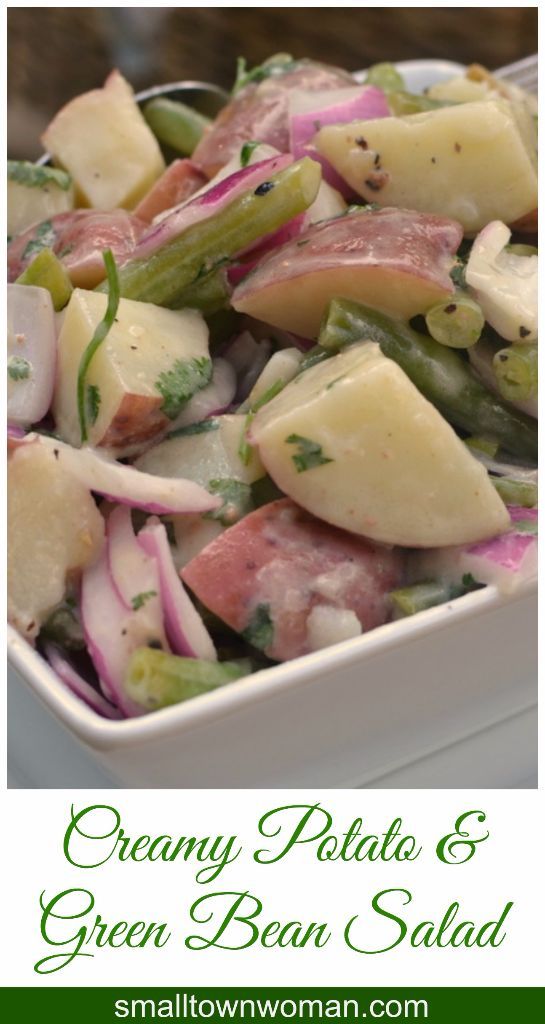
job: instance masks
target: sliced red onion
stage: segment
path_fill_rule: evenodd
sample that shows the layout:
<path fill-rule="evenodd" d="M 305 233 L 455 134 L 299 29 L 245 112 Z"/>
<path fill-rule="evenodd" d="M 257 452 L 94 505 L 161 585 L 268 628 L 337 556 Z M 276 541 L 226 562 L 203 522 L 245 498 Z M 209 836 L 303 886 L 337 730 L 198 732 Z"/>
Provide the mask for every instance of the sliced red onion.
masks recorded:
<path fill-rule="evenodd" d="M 134 614 L 121 599 L 113 584 L 109 569 L 107 549 L 105 544 L 98 560 L 83 572 L 81 590 L 81 617 L 87 648 L 96 670 L 105 696 L 117 705 L 128 718 L 144 714 L 144 709 L 129 698 L 124 689 L 125 676 L 131 654 L 136 647 L 145 645 L 147 640 L 134 629 Z"/>
<path fill-rule="evenodd" d="M 120 505 L 110 513 L 107 523 L 107 545 L 109 570 L 115 588 L 126 606 L 133 609 L 135 622 L 133 628 L 139 628 L 148 643 L 153 642 L 159 644 L 163 650 L 169 650 L 164 629 L 164 620 L 160 589 L 159 569 L 155 558 L 148 556 L 133 531 L 131 512 L 128 506 Z"/>
<path fill-rule="evenodd" d="M 236 374 L 232 366 L 226 359 L 218 358 L 213 361 L 213 374 L 210 383 L 204 388 L 193 396 L 173 423 L 169 433 L 181 427 L 202 421 L 212 415 L 218 415 L 227 410 L 231 405 L 235 396 L 236 388 Z"/>
<path fill-rule="evenodd" d="M 39 443 L 49 449 L 53 457 L 64 463 L 65 468 L 91 490 L 103 495 L 110 500 L 158 514 L 203 512 L 218 508 L 222 500 L 212 496 L 202 487 L 189 480 L 164 478 L 150 475 L 102 456 L 90 448 L 75 449 L 65 443 L 43 435 L 29 434 L 25 443 Z"/>
<path fill-rule="evenodd" d="M 245 192 L 252 190 L 293 162 L 293 157 L 289 154 L 284 154 L 250 165 L 221 180 L 213 187 L 208 189 L 149 228 L 144 234 L 131 255 L 131 260 L 146 260 L 159 248 L 181 235 L 191 227 L 205 219 L 211 218 Z"/>
<path fill-rule="evenodd" d="M 101 716 L 110 719 L 119 719 L 123 717 L 119 709 L 111 704 L 108 700 L 77 672 L 60 651 L 52 643 L 45 646 L 46 657 L 54 671 L 70 691 Z"/>
<path fill-rule="evenodd" d="M 16 441 L 22 439 L 26 436 L 26 432 L 24 428 L 16 424 L 8 423 L 7 427 L 7 431 L 8 439 Z"/>
<path fill-rule="evenodd" d="M 158 520 L 150 520 L 138 535 L 138 540 L 147 554 L 156 559 L 159 570 L 161 593 L 164 611 L 166 631 L 174 652 L 181 655 L 208 660 L 217 660 L 216 650 L 201 617 L 194 607 L 176 571 L 171 553 L 165 528 Z"/>
<path fill-rule="evenodd" d="M 10 284 L 7 288 L 7 351 L 8 365 L 7 388 L 7 408 L 8 418 L 13 424 L 26 425 L 39 422 L 47 413 L 52 401 L 56 368 L 56 344 L 55 317 L 51 296 L 46 289 L 33 286 Z"/>
<path fill-rule="evenodd" d="M 304 90 L 293 90 L 290 96 L 290 149 L 296 159 L 306 154 L 305 147 L 322 127 L 327 125 L 344 124 L 356 120 L 370 120 L 387 117 L 390 113 L 386 97 L 381 89 L 371 85 L 365 85 L 311 93 Z"/>

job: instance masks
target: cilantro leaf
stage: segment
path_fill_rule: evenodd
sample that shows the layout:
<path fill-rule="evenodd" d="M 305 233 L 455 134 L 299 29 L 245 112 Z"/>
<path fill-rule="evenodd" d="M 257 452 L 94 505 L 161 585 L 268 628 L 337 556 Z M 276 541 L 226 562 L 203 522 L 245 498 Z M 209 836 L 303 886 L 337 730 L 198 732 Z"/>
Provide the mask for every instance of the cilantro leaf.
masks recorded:
<path fill-rule="evenodd" d="M 119 303 L 120 295 L 119 279 L 115 262 L 112 252 L 109 248 L 102 253 L 107 275 L 108 291 L 108 299 L 106 311 L 104 316 L 97 326 L 89 343 L 83 353 L 79 365 L 77 379 L 77 402 L 81 439 L 84 444 L 88 438 L 87 427 L 85 378 L 90 364 L 95 353 L 108 334 L 115 320 Z"/>
<path fill-rule="evenodd" d="M 7 179 L 27 187 L 35 187 L 42 188 L 53 183 L 65 192 L 70 188 L 72 179 L 68 173 L 48 165 L 38 165 L 32 162 L 7 160 Z"/>
<path fill-rule="evenodd" d="M 270 608 L 269 604 L 263 603 L 257 606 L 247 626 L 241 633 L 242 637 L 250 644 L 260 650 L 264 650 L 272 645 L 274 634 L 274 628 L 270 614 Z"/>
<path fill-rule="evenodd" d="M 20 357 L 13 356 L 8 360 L 7 371 L 10 378 L 15 381 L 26 379 L 30 376 L 31 370 L 31 365 L 28 360 Z"/>
<path fill-rule="evenodd" d="M 263 63 L 250 70 L 244 57 L 239 57 L 237 61 L 236 76 L 234 85 L 231 94 L 235 97 L 237 93 L 251 83 L 257 84 L 272 76 L 278 75 L 294 69 L 297 65 L 297 63 L 290 54 L 276 54 Z"/>
<path fill-rule="evenodd" d="M 334 461 L 330 458 L 323 455 L 322 446 L 310 439 L 297 434 L 291 434 L 286 439 L 286 444 L 294 444 L 298 446 L 299 450 L 292 458 L 298 473 L 300 473 Z"/>
<path fill-rule="evenodd" d="M 232 478 L 209 480 L 208 489 L 212 494 L 220 496 L 223 500 L 222 506 L 218 509 L 205 513 L 202 518 L 218 520 L 226 527 L 231 526 L 254 509 L 250 485 Z"/>
<path fill-rule="evenodd" d="M 56 233 L 51 221 L 47 220 L 37 226 L 34 236 L 27 244 L 24 248 L 21 259 L 25 261 L 36 255 L 45 248 L 53 248 L 56 240 Z"/>
<path fill-rule="evenodd" d="M 176 360 L 171 370 L 162 372 L 156 382 L 155 386 L 163 398 L 161 409 L 169 419 L 175 419 L 193 395 L 204 387 L 210 382 L 212 375 L 212 364 L 210 359 L 205 357 L 188 360 Z"/>
<path fill-rule="evenodd" d="M 146 602 L 152 597 L 157 596 L 157 592 L 155 590 L 151 590 L 146 592 L 142 592 L 134 596 L 131 601 L 132 608 L 136 611 L 143 607 Z"/>
<path fill-rule="evenodd" d="M 240 160 L 241 168 L 247 167 L 254 151 L 261 143 L 258 141 L 251 140 L 244 143 L 241 148 L 240 153 Z"/>
<path fill-rule="evenodd" d="M 87 417 L 90 423 L 94 424 L 97 419 L 100 407 L 101 397 L 99 388 L 95 385 L 87 385 Z"/>
<path fill-rule="evenodd" d="M 212 417 L 201 421 L 184 426 L 172 431 L 166 436 L 166 441 L 176 437 L 192 436 L 217 430 L 220 426 L 219 419 Z"/>

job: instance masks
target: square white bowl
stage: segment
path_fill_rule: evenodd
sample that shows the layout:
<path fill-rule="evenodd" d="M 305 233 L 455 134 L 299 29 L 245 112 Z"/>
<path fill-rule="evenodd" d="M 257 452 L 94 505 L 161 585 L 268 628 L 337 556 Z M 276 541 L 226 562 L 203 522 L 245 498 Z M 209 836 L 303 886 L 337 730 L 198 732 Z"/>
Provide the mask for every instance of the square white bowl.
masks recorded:
<path fill-rule="evenodd" d="M 19 684 L 28 686 L 56 721 L 56 730 L 69 730 L 108 779 L 125 787 L 160 788 L 253 788 L 381 785 L 380 780 L 395 772 L 398 781 L 401 768 L 494 727 L 524 717 L 527 727 L 515 746 L 484 747 L 487 763 L 484 776 L 477 745 L 474 768 L 466 764 L 460 786 L 509 785 L 535 772 L 535 709 L 537 697 L 536 585 L 530 584 L 508 599 L 488 587 L 317 653 L 259 672 L 191 701 L 136 719 L 112 722 L 101 718 L 67 690 L 40 655 L 10 629 L 9 658 Z M 434 788 L 436 783 L 432 761 L 421 775 L 420 786 Z"/>
<path fill-rule="evenodd" d="M 8 626 L 8 652 L 12 685 L 10 732 L 32 766 L 30 770 L 17 758 L 26 785 L 40 786 L 62 777 L 70 784 L 73 765 L 82 786 L 99 778 L 124 787 L 232 788 L 394 786 L 509 786 L 534 776 L 537 769 L 537 584 L 531 582 L 510 599 L 489 587 L 328 649 L 258 673 L 186 703 L 137 719 L 113 722 L 102 719 L 67 690 L 40 655 Z M 409 89 L 416 91 L 461 72 L 463 66 L 446 61 L 421 60 L 398 63 Z M 20 687 L 28 688 L 35 699 L 29 706 Z M 43 760 L 59 761 L 51 772 Z M 74 739 L 82 750 L 79 766 Z"/>

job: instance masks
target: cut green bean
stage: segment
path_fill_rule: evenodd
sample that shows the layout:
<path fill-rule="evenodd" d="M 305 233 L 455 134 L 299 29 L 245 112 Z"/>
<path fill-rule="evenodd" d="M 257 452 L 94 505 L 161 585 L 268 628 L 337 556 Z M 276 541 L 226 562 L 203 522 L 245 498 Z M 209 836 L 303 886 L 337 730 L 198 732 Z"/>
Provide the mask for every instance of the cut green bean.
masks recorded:
<path fill-rule="evenodd" d="M 484 437 L 474 436 L 470 436 L 465 439 L 465 444 L 471 449 L 485 454 L 490 458 L 495 458 L 498 452 L 499 444 L 496 442 Z"/>
<path fill-rule="evenodd" d="M 485 319 L 479 304 L 468 295 L 458 290 L 449 300 L 437 304 L 430 308 L 425 316 L 426 325 L 431 336 L 440 344 L 453 348 L 467 349 L 476 344 L 480 337 L 485 324 Z"/>
<path fill-rule="evenodd" d="M 51 612 L 40 631 L 40 639 L 54 644 L 65 650 L 72 651 L 86 650 L 86 645 L 82 625 L 74 608 L 65 603 L 59 606 Z"/>
<path fill-rule="evenodd" d="M 393 116 L 404 116 L 438 109 L 450 104 L 440 101 L 432 99 L 422 94 L 414 94 L 402 89 L 388 92 L 388 105 Z"/>
<path fill-rule="evenodd" d="M 507 401 L 522 401 L 533 398 L 537 395 L 538 387 L 538 348 L 536 343 L 527 345 L 513 345 L 496 353 L 493 360 L 493 367 L 501 394 Z"/>
<path fill-rule="evenodd" d="M 383 62 L 372 65 L 368 71 L 365 80 L 365 84 L 369 85 L 373 85 L 388 93 L 405 90 L 405 83 L 402 76 L 392 63 Z"/>
<path fill-rule="evenodd" d="M 530 481 L 515 480 L 511 478 L 490 476 L 491 482 L 506 505 L 512 505 L 527 508 L 532 508 L 537 506 L 538 498 L 538 489 L 537 484 Z"/>
<path fill-rule="evenodd" d="M 226 662 L 210 662 L 188 657 L 181 657 L 148 647 L 142 647 L 135 650 L 130 660 L 125 681 L 125 690 L 132 700 L 149 711 L 173 705 L 216 689 L 251 673 L 252 665 L 248 659 Z"/>
<path fill-rule="evenodd" d="M 319 345 L 330 350 L 331 354 L 349 344 L 365 340 L 376 341 L 380 346 L 383 354 L 397 362 L 413 383 L 450 423 L 472 435 L 480 435 L 495 441 L 508 452 L 533 461 L 537 460 L 537 425 L 534 419 L 510 407 L 490 392 L 473 374 L 468 364 L 459 352 L 441 345 L 431 338 L 418 333 L 405 323 L 392 319 L 384 314 L 349 300 L 333 299 L 323 321 L 319 337 Z"/>
<path fill-rule="evenodd" d="M 40 251 L 17 279 L 16 284 L 35 286 L 44 288 L 50 292 L 55 311 L 61 310 L 68 302 L 73 289 L 72 283 L 64 266 L 51 249 L 45 248 Z"/>
<path fill-rule="evenodd" d="M 464 593 L 465 587 L 456 587 L 440 581 L 429 581 L 399 589 L 390 593 L 390 597 L 395 615 L 409 616 L 430 608 L 444 603 Z"/>
<path fill-rule="evenodd" d="M 203 276 L 203 267 L 214 270 L 258 239 L 275 230 L 309 207 L 316 197 L 321 179 L 321 169 L 319 164 L 306 157 L 270 177 L 271 186 L 267 191 L 256 194 L 254 190 L 245 192 L 216 214 L 188 228 L 178 237 L 166 243 L 144 260 L 134 260 L 125 264 L 119 271 L 121 296 L 164 306 L 177 307 L 189 286 L 196 285 Z M 105 291 L 105 287 L 102 283 L 97 290 Z"/>
<path fill-rule="evenodd" d="M 231 290 L 224 270 L 219 269 L 203 276 L 188 286 L 178 297 L 172 308 L 191 308 L 199 310 L 203 315 L 208 316 L 228 308 Z"/>
<path fill-rule="evenodd" d="M 526 257 L 538 255 L 538 247 L 524 243 L 514 243 L 505 245 L 504 252 Z"/>
<path fill-rule="evenodd" d="M 158 97 L 151 100 L 144 106 L 143 113 L 146 121 L 160 143 L 167 145 L 183 156 L 191 156 L 206 129 L 211 123 L 210 119 L 202 115 L 192 108 L 180 102 L 163 97 Z"/>

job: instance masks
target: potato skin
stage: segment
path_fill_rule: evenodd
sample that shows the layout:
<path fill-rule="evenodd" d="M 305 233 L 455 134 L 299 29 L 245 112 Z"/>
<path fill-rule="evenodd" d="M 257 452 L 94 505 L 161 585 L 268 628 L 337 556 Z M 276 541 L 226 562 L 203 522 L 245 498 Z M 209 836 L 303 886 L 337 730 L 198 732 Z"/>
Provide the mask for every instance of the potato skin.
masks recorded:
<path fill-rule="evenodd" d="M 214 540 L 186 565 L 181 574 L 184 581 L 207 607 L 236 631 L 241 632 L 250 627 L 257 610 L 266 606 L 272 625 L 271 635 L 263 650 L 274 660 L 284 661 L 309 652 L 312 648 L 307 632 L 307 620 L 313 608 L 319 605 L 353 610 L 364 632 L 384 623 L 389 615 L 388 593 L 401 583 L 404 555 L 399 550 L 378 546 L 321 522 L 287 498 L 266 505 L 246 517 Z"/>

